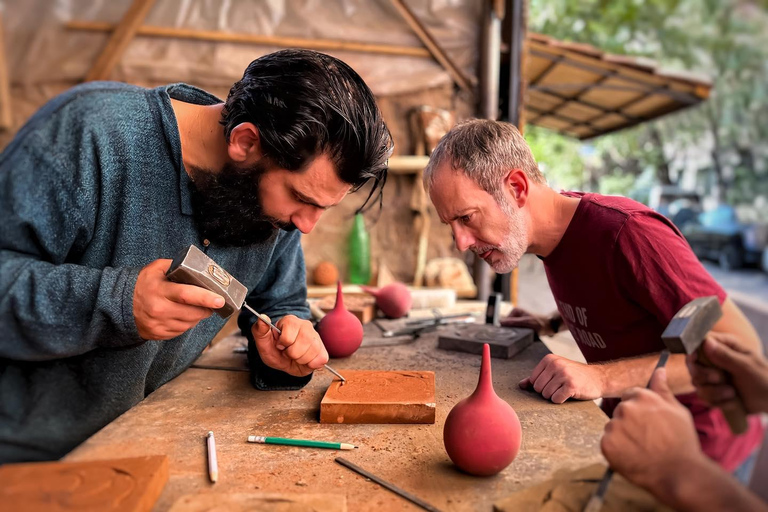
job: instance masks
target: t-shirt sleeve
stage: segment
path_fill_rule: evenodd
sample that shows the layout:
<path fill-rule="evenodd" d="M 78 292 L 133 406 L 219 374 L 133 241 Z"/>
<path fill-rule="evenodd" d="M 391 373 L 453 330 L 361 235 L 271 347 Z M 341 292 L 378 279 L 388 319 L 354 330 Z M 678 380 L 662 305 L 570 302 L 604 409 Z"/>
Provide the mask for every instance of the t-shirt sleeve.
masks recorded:
<path fill-rule="evenodd" d="M 652 313 L 661 324 L 666 325 L 683 306 L 695 298 L 714 295 L 723 303 L 727 295 L 723 289 L 706 270 L 694 254 L 684 237 L 667 219 L 655 213 L 634 213 L 630 215 L 617 235 L 614 258 L 614 273 L 628 299 L 633 301 Z"/>

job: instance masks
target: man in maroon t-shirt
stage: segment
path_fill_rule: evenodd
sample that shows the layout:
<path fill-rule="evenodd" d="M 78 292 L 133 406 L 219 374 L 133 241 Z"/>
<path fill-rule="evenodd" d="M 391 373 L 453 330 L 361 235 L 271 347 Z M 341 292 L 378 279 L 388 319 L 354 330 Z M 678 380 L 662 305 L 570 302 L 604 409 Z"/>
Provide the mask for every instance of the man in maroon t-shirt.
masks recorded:
<path fill-rule="evenodd" d="M 714 295 L 720 300 L 724 315 L 712 330 L 732 334 L 751 350 L 762 352 L 762 345 L 753 327 L 721 288 L 703 268 L 678 230 L 664 217 L 636 202 L 625 198 L 576 193 L 558 193 L 548 187 L 524 139 L 511 124 L 477 119 L 455 127 L 438 144 L 424 173 L 424 183 L 442 221 L 451 226 L 458 250 L 472 250 L 500 273 L 512 271 L 525 251 L 541 257 L 563 324 L 569 328 L 589 364 L 584 364 L 549 354 L 520 385 L 531 388 L 558 404 L 570 398 L 585 400 L 602 398 L 609 415 L 624 390 L 646 384 L 664 346 L 659 336 L 676 312 L 693 298 Z M 731 472 L 754 453 L 763 435 L 758 417 L 751 417 L 748 433 L 733 436 L 719 409 L 711 409 L 696 398 L 683 355 L 672 355 L 666 367 L 670 388 L 693 414 L 703 451 Z M 557 328 L 556 318 L 540 324 Z"/>

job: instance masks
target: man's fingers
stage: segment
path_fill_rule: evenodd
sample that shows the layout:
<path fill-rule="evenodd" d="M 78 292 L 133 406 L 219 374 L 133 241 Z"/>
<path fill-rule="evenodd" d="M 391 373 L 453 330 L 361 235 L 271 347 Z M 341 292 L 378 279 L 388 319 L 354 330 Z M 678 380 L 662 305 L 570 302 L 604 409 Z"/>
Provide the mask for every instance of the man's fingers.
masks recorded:
<path fill-rule="evenodd" d="M 721 344 L 738 352 L 745 353 L 750 353 L 741 343 L 738 337 L 730 333 L 718 332 L 714 331 L 707 334 L 705 341 L 706 345 L 708 340 L 710 344 Z"/>
<path fill-rule="evenodd" d="M 728 382 L 727 374 L 722 370 L 711 367 L 706 367 L 695 362 L 693 365 L 689 365 L 689 372 L 691 373 L 692 381 L 695 386 L 701 386 L 722 384 Z"/>
<path fill-rule="evenodd" d="M 626 390 L 622 393 L 621 398 L 622 403 L 632 400 L 638 397 L 641 388 L 637 387 L 633 387 Z"/>
<path fill-rule="evenodd" d="M 293 346 L 299 338 L 301 330 L 301 325 L 290 321 L 286 321 L 286 317 L 283 317 L 278 323 L 278 328 L 283 332 L 279 335 L 278 342 L 278 347 L 282 350 L 286 350 Z M 302 352 L 297 347 L 288 352 L 291 359 L 295 359 L 294 355 L 299 356 Z"/>
<path fill-rule="evenodd" d="M 209 317 L 213 314 L 213 310 L 206 308 L 191 306 L 186 306 L 180 307 L 176 306 L 169 314 L 169 318 L 180 322 L 193 323 L 197 323 L 202 320 Z"/>
<path fill-rule="evenodd" d="M 224 298 L 213 292 L 197 286 L 168 282 L 164 290 L 166 298 L 175 303 L 212 309 L 218 309 L 224 306 L 225 302 Z"/>
<path fill-rule="evenodd" d="M 308 361 L 301 363 L 310 368 L 314 370 L 321 368 L 324 364 L 328 362 L 328 354 L 326 351 L 324 354 L 322 349 L 315 351 L 314 357 Z"/>
<path fill-rule="evenodd" d="M 324 346 L 322 346 L 319 354 L 311 361 L 306 365 L 312 369 L 317 369 L 327 364 L 329 360 L 329 356 Z"/>
<path fill-rule="evenodd" d="M 257 317 L 257 321 L 253 324 L 252 329 L 253 335 L 256 340 L 268 340 L 271 342 L 274 338 L 273 334 L 272 329 L 269 324 L 265 322 L 260 318 Z M 263 315 L 267 321 L 271 319 L 265 315 Z"/>
<path fill-rule="evenodd" d="M 650 381 L 650 389 L 658 394 L 667 401 L 676 401 L 674 395 L 671 391 L 668 384 L 666 368 L 661 368 L 655 369 Z"/>
<path fill-rule="evenodd" d="M 703 347 L 704 353 L 714 366 L 721 368 L 731 373 L 737 373 L 747 366 L 749 361 L 749 354 L 736 344 L 736 348 L 724 342 L 718 342 L 710 337 L 705 340 Z"/>
<path fill-rule="evenodd" d="M 173 260 L 169 259 L 158 259 L 150 262 L 144 268 L 148 269 L 153 273 L 165 275 L 168 270 L 169 270 Z"/>
<path fill-rule="evenodd" d="M 721 404 L 725 402 L 729 402 L 737 399 L 737 394 L 735 390 L 732 386 L 725 384 L 721 384 L 719 385 L 705 385 L 697 388 L 697 391 L 700 397 L 707 403 L 714 406 Z"/>
<path fill-rule="evenodd" d="M 544 387 L 541 392 L 541 394 L 544 398 L 549 399 L 555 394 L 555 392 L 559 390 L 563 383 L 563 378 L 552 378 Z"/>
<path fill-rule="evenodd" d="M 286 348 L 285 353 L 289 358 L 295 361 L 299 364 L 304 364 L 313 358 L 317 354 L 311 353 L 312 348 L 312 344 L 307 341 L 309 340 L 297 338 L 292 341 L 290 345 Z"/>
<path fill-rule="evenodd" d="M 159 326 L 153 330 L 154 334 L 144 339 L 163 340 L 168 340 L 177 337 L 193 327 L 194 325 L 190 325 L 186 322 L 181 322 L 173 320 L 163 321 L 162 326 Z"/>
<path fill-rule="evenodd" d="M 537 365 L 532 372 L 530 376 L 530 381 L 535 384 L 536 380 L 538 379 L 539 375 L 547 369 L 551 362 L 556 356 L 552 356 L 551 354 L 544 357 Z"/>
<path fill-rule="evenodd" d="M 554 372 L 548 369 L 540 374 L 533 382 L 533 387 L 537 392 L 541 393 L 547 385 L 552 380 L 554 376 Z"/>
<path fill-rule="evenodd" d="M 532 386 L 530 378 L 526 377 L 519 382 L 519 387 L 524 390 L 529 390 L 533 387 Z"/>
<path fill-rule="evenodd" d="M 505 318 L 500 321 L 501 325 L 507 327 L 522 327 L 534 329 L 540 328 L 540 326 L 536 320 L 532 317 L 528 316 L 520 316 L 522 317 Z"/>
<path fill-rule="evenodd" d="M 529 312 L 523 309 L 519 308 L 514 308 L 509 314 L 506 318 L 523 317 L 527 317 L 531 316 Z"/>
<path fill-rule="evenodd" d="M 551 395 L 551 401 L 556 404 L 562 404 L 570 398 L 574 396 L 574 392 L 565 384 L 563 384 Z"/>

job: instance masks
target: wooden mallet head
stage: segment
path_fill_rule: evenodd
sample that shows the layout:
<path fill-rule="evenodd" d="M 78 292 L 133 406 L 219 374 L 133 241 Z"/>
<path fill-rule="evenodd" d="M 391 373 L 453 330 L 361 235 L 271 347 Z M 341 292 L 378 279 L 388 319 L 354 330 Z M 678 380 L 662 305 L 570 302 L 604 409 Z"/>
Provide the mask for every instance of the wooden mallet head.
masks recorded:
<path fill-rule="evenodd" d="M 702 344 L 707 334 L 722 316 L 722 309 L 716 296 L 709 296 L 695 299 L 682 307 L 670 322 L 661 337 L 669 352 L 691 354 L 697 351 L 697 359 L 700 363 L 712 366 L 701 349 Z M 742 403 L 738 401 L 727 407 L 721 409 L 733 433 L 740 434 L 746 431 L 748 426 L 746 412 Z"/>

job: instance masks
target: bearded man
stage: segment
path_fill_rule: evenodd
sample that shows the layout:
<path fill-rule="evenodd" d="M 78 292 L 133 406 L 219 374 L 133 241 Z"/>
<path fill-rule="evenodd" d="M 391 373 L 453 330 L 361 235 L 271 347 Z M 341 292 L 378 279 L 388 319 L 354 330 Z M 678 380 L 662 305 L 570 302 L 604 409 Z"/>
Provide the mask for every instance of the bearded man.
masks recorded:
<path fill-rule="evenodd" d="M 584 400 L 603 398 L 603 408 L 610 414 L 624 391 L 647 383 L 664 345 L 659 336 L 680 307 L 697 297 L 717 295 L 725 313 L 712 331 L 731 335 L 747 349 L 762 354 L 762 345 L 752 325 L 701 265 L 678 230 L 667 219 L 643 205 L 629 199 L 589 193 L 556 192 L 547 185 L 526 142 L 514 126 L 507 123 L 475 119 L 457 126 L 439 142 L 424 173 L 424 184 L 442 221 L 451 227 L 458 250 L 470 250 L 489 263 L 496 272 L 505 273 L 515 268 L 524 252 L 533 253 L 542 260 L 560 314 L 546 319 L 518 313 L 509 320 L 519 325 L 538 326 L 543 334 L 558 330 L 562 323 L 571 331 L 588 365 L 550 354 L 542 360 L 519 386 L 534 390 L 555 403 L 562 403 L 570 398 Z M 670 388 L 693 414 L 703 451 L 729 471 L 748 473 L 762 438 L 762 428 L 758 417 L 751 417 L 748 432 L 738 436 L 732 434 L 720 410 L 709 407 L 696 397 L 683 355 L 672 355 L 666 367 Z"/>
<path fill-rule="evenodd" d="M 250 354 L 255 384 L 264 389 L 302 386 L 329 357 L 307 317 L 305 270 L 299 235 L 311 231 L 324 211 L 370 181 L 374 182 L 369 200 L 384 185 L 392 140 L 369 88 L 349 66 L 330 56 L 303 50 L 285 50 L 254 60 L 223 102 L 202 90 L 183 84 L 148 89 L 100 81 L 79 86 L 50 101 L 24 125 L 0 157 L 0 414 L 0 462 L 57 459 L 191 365 L 225 322 L 211 312 L 224 305 L 222 297 L 201 288 L 169 282 L 165 276 L 174 255 L 194 243 L 249 288 L 248 303 L 276 320 L 283 333 L 279 336 L 249 314 L 239 319 L 255 350 Z"/>

